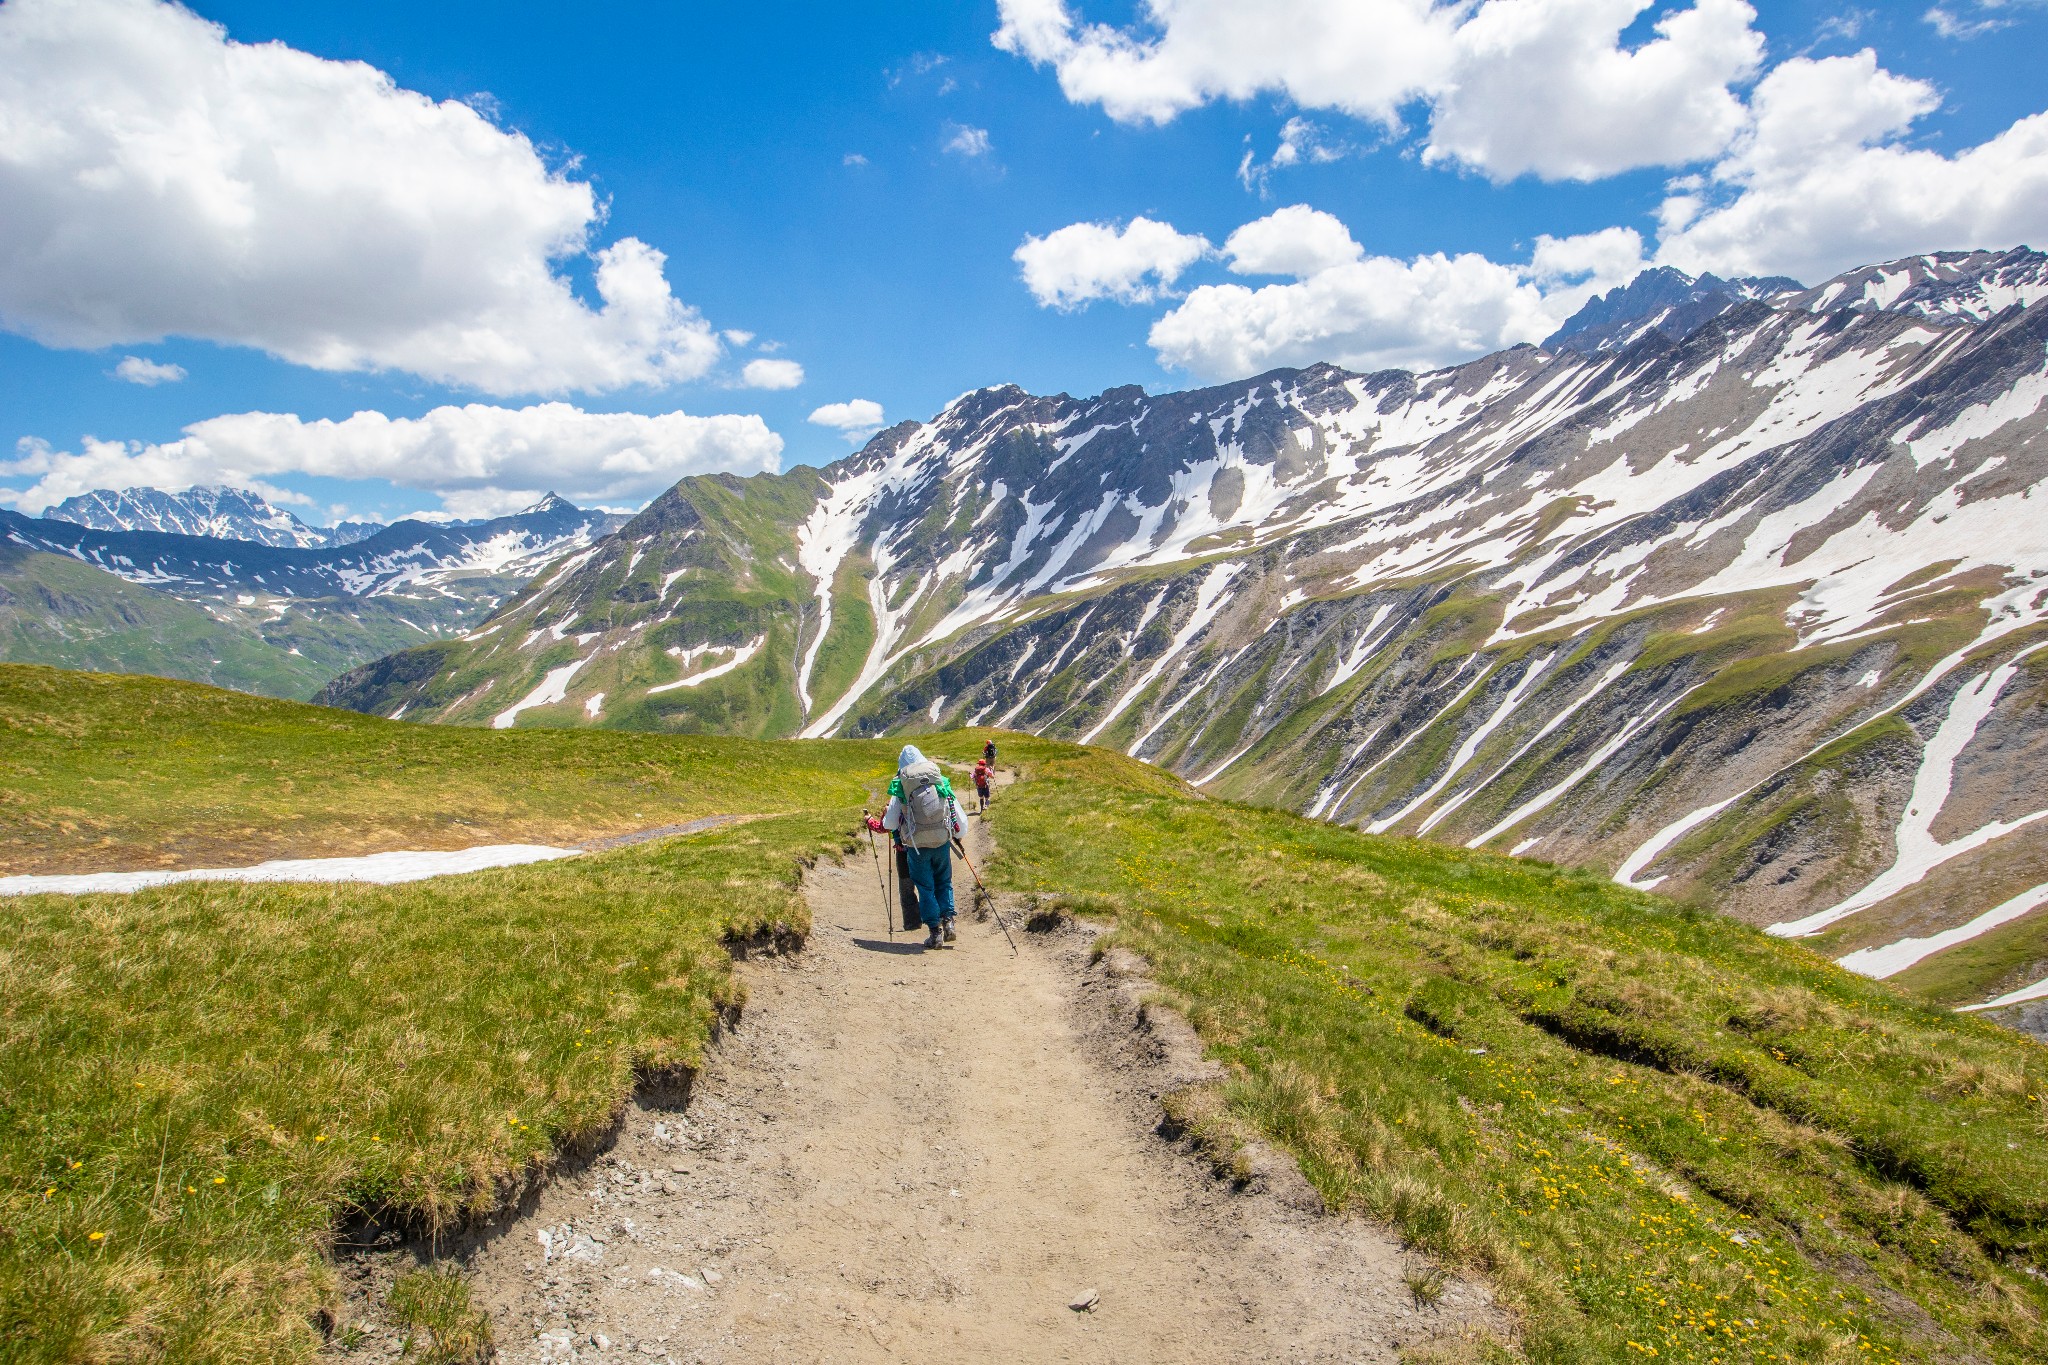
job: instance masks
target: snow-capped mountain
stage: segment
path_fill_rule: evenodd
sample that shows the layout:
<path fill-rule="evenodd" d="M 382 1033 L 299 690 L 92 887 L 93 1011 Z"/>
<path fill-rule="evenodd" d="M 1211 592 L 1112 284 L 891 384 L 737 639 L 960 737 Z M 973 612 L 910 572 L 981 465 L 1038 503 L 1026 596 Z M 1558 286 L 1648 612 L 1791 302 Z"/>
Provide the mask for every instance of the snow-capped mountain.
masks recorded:
<path fill-rule="evenodd" d="M 594 542 L 625 520 L 614 514 L 584 511 L 552 495 L 516 516 L 452 525 L 406 521 L 344 546 L 269 546 L 255 541 L 152 530 L 99 530 L 68 520 L 0 515 L 0 659 L 122 671 L 156 672 L 303 698 L 335 674 L 413 642 L 456 634 L 479 621 L 553 559 Z M 126 510 L 150 507 L 150 499 L 127 497 Z"/>
<path fill-rule="evenodd" d="M 332 547 L 271 546 L 244 537 L 228 538 L 151 530 L 96 530 L 71 520 L 28 518 L 0 511 L 0 535 L 21 546 L 72 557 L 132 581 L 188 594 L 254 591 L 285 598 L 364 597 L 423 591 L 450 593 L 457 582 L 476 577 L 524 579 L 567 550 L 590 544 L 624 521 L 618 514 L 584 511 L 551 493 L 539 503 L 511 516 L 461 523 L 403 521 L 350 544 Z"/>
<path fill-rule="evenodd" d="M 1938 254 L 1856 271 L 1811 290 L 1760 289 L 1686 325 L 1638 327 L 1620 348 L 1522 347 L 1428 375 L 1291 369 L 1192 393 L 1037 397 L 1010 386 L 965 394 L 930 421 L 902 423 L 822 473 L 684 481 L 609 539 L 567 557 L 477 630 L 338 679 L 327 697 L 366 709 L 477 722 L 620 725 L 826 736 L 989 724 L 1111 745 L 1165 765 L 1214 791 L 1369 828 L 1590 865 L 1815 942 L 1859 970 L 1916 981 L 1958 1004 L 2048 977 L 2048 515 L 2048 256 L 2024 251 Z M 1639 302 L 1588 326 L 1628 325 L 1669 309 L 1655 280 Z"/>
<path fill-rule="evenodd" d="M 1567 350 L 1593 354 L 1624 349 L 1655 329 L 1674 341 L 1682 340 L 1700 326 L 1743 301 L 1803 291 L 1800 282 L 1783 277 L 1724 280 L 1710 273 L 1696 278 L 1668 266 L 1642 272 L 1628 284 L 1591 299 L 1543 343 L 1544 350 Z"/>
<path fill-rule="evenodd" d="M 386 528 L 382 523 L 349 520 L 330 527 L 312 527 L 290 512 L 247 490 L 225 487 L 196 487 L 177 493 L 150 488 L 104 489 L 72 497 L 48 509 L 43 516 L 101 530 L 151 531 L 181 535 L 252 542 L 273 547 L 316 548 L 338 547 L 360 541 Z"/>

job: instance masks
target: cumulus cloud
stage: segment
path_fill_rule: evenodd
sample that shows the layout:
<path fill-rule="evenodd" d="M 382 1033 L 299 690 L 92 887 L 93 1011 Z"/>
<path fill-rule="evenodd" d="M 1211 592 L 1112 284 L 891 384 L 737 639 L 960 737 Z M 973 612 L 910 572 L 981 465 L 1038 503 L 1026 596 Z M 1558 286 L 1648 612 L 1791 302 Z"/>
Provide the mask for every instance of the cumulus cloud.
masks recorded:
<path fill-rule="evenodd" d="M 1300 204 L 1284 208 L 1235 230 L 1226 240 L 1223 251 L 1230 260 L 1230 270 L 1237 274 L 1306 276 L 1359 259 L 1364 253 L 1342 222 L 1333 215 Z"/>
<path fill-rule="evenodd" d="M 986 129 L 965 125 L 948 125 L 950 134 L 943 144 L 943 150 L 969 158 L 977 158 L 987 155 L 991 150 L 990 135 Z"/>
<path fill-rule="evenodd" d="M 1465 360 L 1514 344 L 1541 340 L 1594 293 L 1631 279 L 1643 264 L 1641 239 L 1633 230 L 1617 228 L 1573 238 L 1540 238 L 1529 262 L 1507 266 L 1480 255 L 1432 253 L 1407 260 L 1365 254 L 1336 218 L 1297 206 L 1240 228 L 1225 244 L 1236 271 L 1295 275 L 1293 281 L 1254 288 L 1236 284 L 1203 285 L 1154 323 L 1148 339 L 1162 362 L 1211 381 L 1240 378 L 1272 368 L 1328 361 L 1356 369 L 1429 368 Z"/>
<path fill-rule="evenodd" d="M 331 371 L 396 370 L 493 394 L 607 389 L 696 378 L 715 364 L 721 344 L 707 322 L 670 293 L 663 253 L 631 236 L 602 246 L 591 239 L 604 214 L 589 184 L 547 165 L 528 140 L 460 101 L 433 102 L 366 64 L 325 60 L 277 43 L 233 43 L 222 28 L 163 0 L 7 0 L 0 20 L 0 324 L 52 346 L 93 348 L 180 335 L 258 348 L 295 363 Z M 576 294 L 567 271 L 581 261 L 594 268 L 595 307 Z"/>
<path fill-rule="evenodd" d="M 1234 0 L 1145 0 L 1151 33 L 1077 22 L 1062 0 L 999 0 L 1001 26 L 993 37 L 997 47 L 1053 68 L 1069 101 L 1098 104 L 1117 121 L 1162 123 L 1213 99 L 1245 100 L 1264 93 L 1282 94 L 1304 108 L 1330 108 L 1391 125 L 1401 105 L 1444 80 L 1449 68 L 1458 10 L 1426 0 L 1272 0 L 1253 6 Z"/>
<path fill-rule="evenodd" d="M 0 490 L 0 499 L 31 513 L 93 488 L 146 486 L 172 490 L 217 483 L 274 492 L 269 480 L 288 473 L 345 479 L 377 479 L 439 495 L 454 515 L 482 515 L 472 509 L 523 505 L 551 488 L 579 502 L 641 502 L 688 474 L 727 470 L 744 474 L 778 469 L 783 442 L 757 415 L 591 413 L 564 402 L 515 408 L 477 404 L 436 408 L 417 418 L 394 418 L 375 411 L 309 422 L 289 413 L 252 412 L 214 417 L 185 427 L 180 439 L 159 444 L 85 439 L 77 451 L 59 451 L 40 441 L 24 440 L 13 458 L 0 460 L 0 478 L 33 478 L 26 490 Z"/>
<path fill-rule="evenodd" d="M 1167 290 L 1189 266 L 1212 252 L 1211 244 L 1200 235 L 1182 234 L 1168 224 L 1139 216 L 1121 228 L 1105 223 L 1075 223 L 1040 237 L 1029 235 L 1013 254 L 1025 283 L 1040 305 L 1069 310 L 1106 298 L 1128 303 L 1148 302 Z"/>
<path fill-rule="evenodd" d="M 760 358 L 749 361 L 742 369 L 741 382 L 744 387 L 769 390 L 795 389 L 804 382 L 805 372 L 801 364 L 793 360 Z"/>
<path fill-rule="evenodd" d="M 1853 56 L 1787 60 L 1761 81 L 1751 99 L 1751 121 L 1728 155 L 1698 182 L 1682 186 L 1661 207 L 1658 261 L 1684 269 L 1729 274 L 1786 274 L 1812 282 L 1854 266 L 1935 249 L 2002 246 L 2048 239 L 2048 112 L 2022 118 L 1998 135 L 1954 155 L 1901 145 L 1897 139 L 1940 103 L 1931 85 L 1884 71 L 1867 49 Z"/>
<path fill-rule="evenodd" d="M 1619 46 L 1619 35 L 1647 5 L 1644 0 L 1490 0 L 1457 30 L 1451 76 L 1433 103 L 1425 162 L 1457 162 L 1504 181 L 1529 172 L 1548 180 L 1595 180 L 1636 167 L 1687 164 L 1719 153 L 1744 125 L 1744 107 L 1728 86 L 1752 75 L 1763 58 L 1763 37 L 1750 26 L 1756 12 L 1743 0 L 1701 0 L 1656 22 L 1656 38 L 1630 51 Z"/>
<path fill-rule="evenodd" d="M 129 355 L 122 358 L 112 372 L 113 376 L 126 382 L 149 387 L 183 381 L 189 374 L 183 367 L 173 363 L 159 363 L 140 356 Z"/>
<path fill-rule="evenodd" d="M 807 420 L 813 424 L 834 429 L 854 441 L 864 439 L 880 428 L 884 419 L 884 410 L 880 404 L 871 400 L 857 399 L 821 405 L 810 414 Z"/>
<path fill-rule="evenodd" d="M 1143 27 L 1125 28 L 1079 22 L 1062 0 L 1001 0 L 996 46 L 1053 69 L 1070 101 L 1098 104 L 1117 121 L 1162 123 L 1211 100 L 1279 94 L 1304 109 L 1329 109 L 1398 130 L 1405 106 L 1421 101 L 1431 112 L 1426 154 L 1504 179 L 1530 172 L 1551 179 L 1587 179 L 1637 167 L 1681 163 L 1716 154 L 1741 125 L 1741 105 L 1728 87 L 1752 75 L 1763 49 L 1745 0 L 1700 0 L 1657 21 L 1655 38 L 1629 49 L 1620 37 L 1651 0 L 1491 0 L 1481 5 L 1414 0 L 1273 0 L 1253 7 L 1236 0 L 1147 0 Z M 1260 167 L 1248 160 L 1240 170 L 1249 182 Z"/>

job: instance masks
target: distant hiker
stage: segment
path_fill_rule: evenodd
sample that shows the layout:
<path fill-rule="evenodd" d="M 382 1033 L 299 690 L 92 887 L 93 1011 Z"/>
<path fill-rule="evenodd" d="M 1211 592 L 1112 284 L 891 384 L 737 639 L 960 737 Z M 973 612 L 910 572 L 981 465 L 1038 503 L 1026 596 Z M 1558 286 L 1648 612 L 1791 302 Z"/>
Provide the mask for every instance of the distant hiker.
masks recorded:
<path fill-rule="evenodd" d="M 985 742 L 982 754 L 982 760 L 992 771 L 996 764 L 997 746 L 995 740 L 991 739 Z"/>
<path fill-rule="evenodd" d="M 973 780 L 978 796 L 980 811 L 985 813 L 991 800 L 991 791 L 993 783 L 993 770 L 989 759 L 985 757 L 977 763 L 973 773 Z"/>
<path fill-rule="evenodd" d="M 948 780 L 934 763 L 913 745 L 906 745 L 900 753 L 898 773 L 889 785 L 890 801 L 881 821 L 870 821 L 870 828 L 896 833 L 904 846 L 906 871 L 916 889 L 920 919 L 929 932 L 923 946 L 936 949 L 956 939 L 951 867 L 951 840 L 965 837 L 966 822 Z"/>

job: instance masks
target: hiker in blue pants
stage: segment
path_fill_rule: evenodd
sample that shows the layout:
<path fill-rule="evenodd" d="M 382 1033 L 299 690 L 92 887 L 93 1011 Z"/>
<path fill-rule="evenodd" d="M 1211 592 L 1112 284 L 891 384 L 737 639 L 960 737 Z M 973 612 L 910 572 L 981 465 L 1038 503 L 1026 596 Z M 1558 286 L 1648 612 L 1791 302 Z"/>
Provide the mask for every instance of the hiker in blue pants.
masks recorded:
<path fill-rule="evenodd" d="M 889 786 L 890 800 L 884 816 L 870 827 L 895 832 L 904 846 L 910 879 L 916 889 L 920 918 L 928 931 L 925 948 L 943 948 L 956 939 L 951 860 L 951 841 L 966 836 L 966 821 L 949 782 L 934 762 L 926 757 L 913 745 L 906 745 L 900 753 L 898 773 Z"/>

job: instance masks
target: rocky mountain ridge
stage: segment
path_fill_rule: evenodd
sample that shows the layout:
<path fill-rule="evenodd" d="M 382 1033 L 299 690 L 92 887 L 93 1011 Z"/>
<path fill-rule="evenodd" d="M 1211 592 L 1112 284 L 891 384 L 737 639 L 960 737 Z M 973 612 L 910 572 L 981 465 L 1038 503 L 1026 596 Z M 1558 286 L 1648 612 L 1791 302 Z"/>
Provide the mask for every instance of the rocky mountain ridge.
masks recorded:
<path fill-rule="evenodd" d="M 967 393 L 929 422 L 899 424 L 831 468 L 749 480 L 685 480 L 612 537 L 564 559 L 479 629 L 338 679 L 328 699 L 386 713 L 501 724 L 598 724 L 827 736 L 987 723 L 1110 745 L 1162 764 L 1214 791 L 1369 828 L 1578 863 L 1715 906 L 1959 1005 L 2034 989 L 2048 968 L 2048 544 L 2048 256 L 2024 250 L 1936 254 L 1857 270 L 1812 289 L 1740 297 L 1684 327 L 1640 326 L 1618 347 L 1521 347 L 1431 374 L 1287 370 L 1191 393 L 1037 397 L 1010 386 Z"/>
<path fill-rule="evenodd" d="M 444 637 L 475 624 L 560 554 L 596 542 L 624 520 L 614 513 L 586 512 L 553 495 L 514 516 L 457 524 L 405 521 L 343 545 L 311 546 L 153 530 L 103 530 L 60 518 L 30 518 L 0 510 L 0 658 L 106 670 L 155 672 L 285 696 L 306 697 L 335 674 L 423 639 Z M 186 515 L 194 505 L 135 496 L 156 490 L 132 490 L 97 508 L 95 515 Z M 230 520 L 259 513 L 267 504 L 241 496 L 199 502 Z"/>
<path fill-rule="evenodd" d="M 1804 285 L 1787 277 L 1751 278 L 1724 280 L 1710 273 L 1696 278 L 1669 266 L 1644 271 L 1627 284 L 1590 300 L 1542 343 L 1543 349 L 1598 353 L 1624 349 L 1654 329 L 1673 340 L 1681 340 L 1715 317 L 1742 302 L 1804 291 Z"/>
<path fill-rule="evenodd" d="M 524 578 L 567 550 L 592 543 L 624 522 L 619 514 L 585 511 L 552 494 L 520 513 L 479 521 L 446 523 L 406 520 L 341 546 L 270 545 L 255 540 L 150 530 L 101 530 L 63 519 L 31 518 L 0 510 L 0 536 L 20 546 L 69 556 L 134 582 L 190 593 L 257 591 L 279 597 L 379 596 L 421 591 L 450 592 L 461 579 L 479 575 Z"/>
<path fill-rule="evenodd" d="M 386 529 L 384 522 L 344 521 L 328 527 L 314 527 L 250 490 L 219 486 L 200 486 L 175 492 L 143 487 L 96 490 L 64 500 L 42 513 L 48 519 L 68 521 L 97 530 L 142 530 L 218 539 L 249 541 L 273 547 L 330 548 L 351 544 Z"/>

